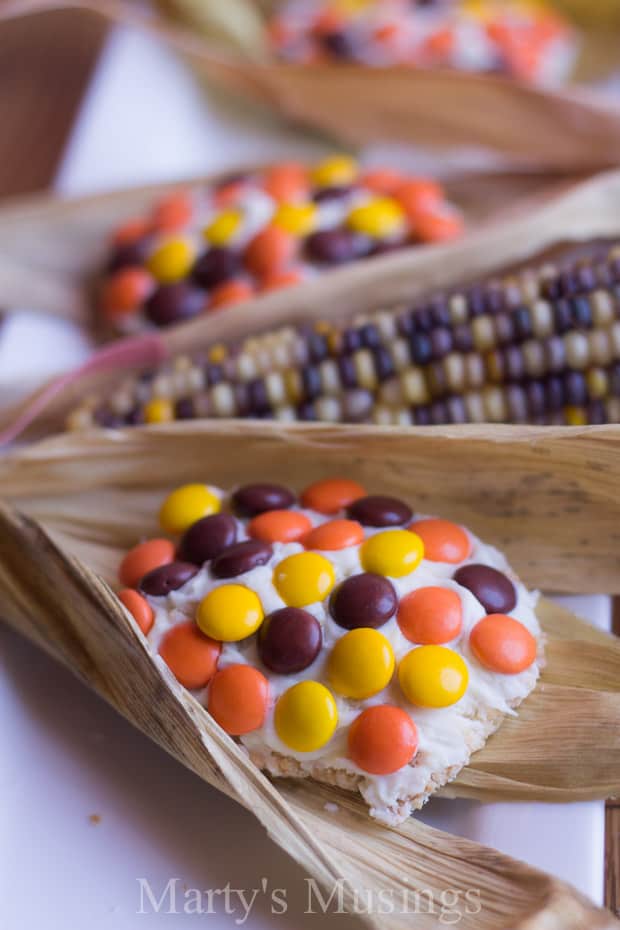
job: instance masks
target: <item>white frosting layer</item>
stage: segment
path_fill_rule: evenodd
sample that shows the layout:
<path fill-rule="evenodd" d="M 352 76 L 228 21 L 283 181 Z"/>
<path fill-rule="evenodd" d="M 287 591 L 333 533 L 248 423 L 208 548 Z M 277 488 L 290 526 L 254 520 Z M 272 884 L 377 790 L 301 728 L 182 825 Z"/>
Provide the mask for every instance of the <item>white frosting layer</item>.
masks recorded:
<path fill-rule="evenodd" d="M 297 761 L 301 773 L 320 777 L 322 772 L 336 769 L 360 778 L 359 789 L 376 816 L 389 821 L 401 819 L 414 806 L 421 806 L 434 786 L 433 779 L 444 782 L 468 762 L 471 752 L 483 745 L 488 731 L 487 718 L 494 712 L 514 714 L 513 707 L 520 703 L 534 687 L 540 671 L 539 662 L 517 675 L 503 675 L 484 669 L 469 649 L 469 635 L 474 625 L 487 613 L 472 593 L 451 579 L 459 565 L 423 560 L 415 571 L 401 578 L 390 578 L 400 598 L 418 588 L 437 584 L 457 591 L 463 606 L 463 630 L 457 639 L 447 645 L 463 657 L 469 669 L 469 683 L 465 695 L 455 704 L 443 709 L 417 708 L 408 703 L 399 687 L 396 674 L 387 688 L 367 700 L 350 700 L 335 694 L 339 718 L 336 733 L 327 745 L 314 753 L 294 752 L 279 739 L 273 721 L 275 700 L 299 680 L 314 679 L 330 686 L 326 674 L 327 657 L 335 641 L 347 632 L 337 625 L 328 612 L 329 598 L 304 608 L 316 617 L 323 630 L 323 649 L 312 665 L 296 675 L 276 675 L 265 668 L 257 656 L 256 635 L 238 643 L 223 644 L 218 667 L 241 662 L 258 667 L 269 680 L 272 700 L 264 727 L 240 738 L 254 758 L 268 762 L 271 752 Z M 413 763 L 388 776 L 373 776 L 361 770 L 346 755 L 348 727 L 363 708 L 388 702 L 401 707 L 413 718 L 419 733 L 419 748 Z M 163 598 L 149 597 L 156 619 L 148 639 L 155 652 L 163 635 L 173 625 L 194 617 L 199 602 L 213 587 L 234 582 L 257 592 L 266 615 L 286 605 L 272 583 L 273 569 L 285 556 L 304 551 L 300 543 L 274 544 L 271 562 L 231 579 L 214 579 L 207 564 L 185 586 Z M 535 612 L 537 594 L 529 592 L 515 576 L 502 553 L 470 534 L 473 548 L 469 559 L 461 564 L 482 563 L 504 572 L 513 580 L 518 600 L 512 614 L 540 641 L 541 631 Z M 336 584 L 362 571 L 357 545 L 343 550 L 323 553 L 334 566 Z M 416 645 L 403 637 L 395 616 L 379 629 L 392 645 L 397 663 Z M 315 526 L 329 519 L 313 511 L 302 510 Z M 247 538 L 243 522 L 238 520 L 240 539 Z M 206 689 L 195 696 L 206 703 Z M 383 530 L 365 528 L 366 536 Z"/>

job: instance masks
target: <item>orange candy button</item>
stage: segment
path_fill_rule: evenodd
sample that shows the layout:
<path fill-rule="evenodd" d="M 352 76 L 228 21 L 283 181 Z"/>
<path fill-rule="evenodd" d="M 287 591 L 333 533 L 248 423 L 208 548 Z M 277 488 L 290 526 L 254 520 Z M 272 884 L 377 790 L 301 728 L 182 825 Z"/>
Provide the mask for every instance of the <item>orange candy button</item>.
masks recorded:
<path fill-rule="evenodd" d="M 248 525 L 247 530 L 250 537 L 268 542 L 294 542 L 298 541 L 313 528 L 310 520 L 305 514 L 290 510 L 271 510 L 255 516 Z"/>
<path fill-rule="evenodd" d="M 136 587 L 145 574 L 156 568 L 174 561 L 175 555 L 175 549 L 173 543 L 166 539 L 156 538 L 141 543 L 131 549 L 124 557 L 119 568 L 119 580 L 126 587 Z"/>
<path fill-rule="evenodd" d="M 245 264 L 249 271 L 259 278 L 267 278 L 277 272 L 293 258 L 296 247 L 296 242 L 294 237 L 276 225 L 266 227 L 253 238 L 248 245 L 244 256 Z"/>
<path fill-rule="evenodd" d="M 196 689 L 204 687 L 215 674 L 221 649 L 221 644 L 203 634 L 193 621 L 186 621 L 173 627 L 166 632 L 159 646 L 159 653 L 179 682 L 188 689 Z"/>
<path fill-rule="evenodd" d="M 117 228 L 113 235 L 112 240 L 114 245 L 119 246 L 130 245 L 143 237 L 153 229 L 149 221 L 142 218 L 134 218 L 127 221 Z"/>
<path fill-rule="evenodd" d="M 350 759 L 363 770 L 371 774 L 386 775 L 397 771 L 410 762 L 416 754 L 418 743 L 418 735 L 416 726 L 407 713 L 400 708 L 390 705 L 378 705 L 367 708 L 353 721 L 348 734 L 348 754 Z"/>
<path fill-rule="evenodd" d="M 444 198 L 443 190 L 440 184 L 432 179 L 420 178 L 406 180 L 393 191 L 393 195 L 405 212 L 410 220 L 423 210 L 438 206 L 443 202 Z"/>
<path fill-rule="evenodd" d="M 136 591 L 127 587 L 118 593 L 119 599 L 131 614 L 143 633 L 147 635 L 153 626 L 154 618 L 154 612 L 147 600 Z"/>
<path fill-rule="evenodd" d="M 269 698 L 269 683 L 263 674 L 251 666 L 242 664 L 234 664 L 217 671 L 210 685 L 208 700 L 208 711 L 225 731 L 232 735 L 241 735 L 259 728 L 264 724 Z"/>
<path fill-rule="evenodd" d="M 390 195 L 403 184 L 403 176 L 398 172 L 388 168 L 379 168 L 375 169 L 371 169 L 362 174 L 360 181 L 361 185 L 378 194 L 385 195 Z"/>
<path fill-rule="evenodd" d="M 450 642 L 460 634 L 462 627 L 462 606 L 460 596 L 453 589 L 432 586 L 417 589 L 403 597 L 398 607 L 397 618 L 399 626 L 404 636 L 413 643 L 428 645 L 438 645 Z"/>
<path fill-rule="evenodd" d="M 113 319 L 134 313 L 151 293 L 154 287 L 154 280 L 150 273 L 141 267 L 127 267 L 118 271 L 108 278 L 103 285 L 101 295 L 101 307 L 107 317 Z"/>
<path fill-rule="evenodd" d="M 293 202 L 308 194 L 309 189 L 308 172 L 306 167 L 299 163 L 291 162 L 277 165 L 266 171 L 263 182 L 263 190 L 278 202 Z"/>
<path fill-rule="evenodd" d="M 225 282 L 213 289 L 208 306 L 209 311 L 226 306 L 241 302 L 252 297 L 254 293 L 252 286 L 248 283 L 242 280 L 231 280 Z"/>
<path fill-rule="evenodd" d="M 192 204 L 188 195 L 183 192 L 177 192 L 163 199 L 154 209 L 152 221 L 155 229 L 165 232 L 175 232 L 189 224 L 192 216 Z"/>
<path fill-rule="evenodd" d="M 322 551 L 334 551 L 360 544 L 364 538 L 364 529 L 356 520 L 336 519 L 327 522 L 316 527 L 309 532 L 302 541 L 306 549 L 310 549 Z"/>
<path fill-rule="evenodd" d="M 424 556 L 427 560 L 455 564 L 462 562 L 471 555 L 471 541 L 466 531 L 460 526 L 449 521 L 440 519 L 426 519 L 412 523 L 408 528 L 422 539 L 424 543 Z"/>
<path fill-rule="evenodd" d="M 304 506 L 327 515 L 334 514 L 345 508 L 358 499 L 367 495 L 366 489 L 359 483 L 348 479 L 334 478 L 328 478 L 316 482 L 307 487 L 301 494 L 301 500 Z"/>
<path fill-rule="evenodd" d="M 473 628 L 470 635 L 470 648 L 480 663 L 490 670 L 505 674 L 517 674 L 526 669 L 535 661 L 537 650 L 536 640 L 523 624 L 513 618 L 503 614 L 491 614 L 480 620 Z"/>
<path fill-rule="evenodd" d="M 424 242 L 431 243 L 445 242 L 457 238 L 463 233 L 464 225 L 462 218 L 458 212 L 450 210 L 444 210 L 428 211 L 424 210 L 416 215 L 413 222 L 413 233 Z"/>

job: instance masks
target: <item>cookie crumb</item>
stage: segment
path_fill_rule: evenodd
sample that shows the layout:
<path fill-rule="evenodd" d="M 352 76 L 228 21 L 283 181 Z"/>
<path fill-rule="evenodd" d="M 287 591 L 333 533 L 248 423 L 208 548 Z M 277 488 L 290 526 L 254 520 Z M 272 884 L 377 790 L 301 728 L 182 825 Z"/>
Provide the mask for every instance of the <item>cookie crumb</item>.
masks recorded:
<path fill-rule="evenodd" d="M 100 824 L 102 819 L 101 815 L 94 813 L 90 815 L 89 816 L 89 820 L 90 824 L 95 825 L 95 826 Z"/>

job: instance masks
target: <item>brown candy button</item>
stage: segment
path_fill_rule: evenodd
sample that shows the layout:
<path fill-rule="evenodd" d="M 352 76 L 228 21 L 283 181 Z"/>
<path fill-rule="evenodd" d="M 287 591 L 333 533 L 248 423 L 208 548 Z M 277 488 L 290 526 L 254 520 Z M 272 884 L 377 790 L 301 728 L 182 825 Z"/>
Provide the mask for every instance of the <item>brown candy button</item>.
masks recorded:
<path fill-rule="evenodd" d="M 516 592 L 513 584 L 503 573 L 489 566 L 481 564 L 469 564 L 458 569 L 453 577 L 456 582 L 469 590 L 480 602 L 488 614 L 500 613 L 505 614 L 510 612 L 516 606 Z"/>
<path fill-rule="evenodd" d="M 170 592 L 178 589 L 196 575 L 198 571 L 196 565 L 181 561 L 175 561 L 156 568 L 146 574 L 139 583 L 139 589 L 142 593 L 152 596 L 165 596 Z"/>
<path fill-rule="evenodd" d="M 254 516 L 269 510 L 280 510 L 290 508 L 295 502 L 296 498 L 292 491 L 283 486 L 265 483 L 256 483 L 240 487 L 233 493 L 232 500 L 235 510 L 243 516 Z"/>
<path fill-rule="evenodd" d="M 347 514 L 349 518 L 356 520 L 364 526 L 383 527 L 403 525 L 412 519 L 413 513 L 410 507 L 402 501 L 392 497 L 376 495 L 371 495 L 355 500 L 347 509 Z"/>
<path fill-rule="evenodd" d="M 227 548 L 234 544 L 237 538 L 237 525 L 231 514 L 219 513 L 202 518 L 192 525 L 185 533 L 180 542 L 178 555 L 183 561 L 201 565 L 205 562 L 214 558 Z"/>
<path fill-rule="evenodd" d="M 251 540 L 231 545 L 222 551 L 213 561 L 211 567 L 213 575 L 218 578 L 231 578 L 249 571 L 258 566 L 266 564 L 272 556 L 272 547 L 266 543 L 258 540 Z"/>
<path fill-rule="evenodd" d="M 301 608 L 287 607 L 275 611 L 265 619 L 258 633 L 258 649 L 261 660 L 270 670 L 279 674 L 291 674 L 301 671 L 311 665 L 320 651 L 322 644 L 322 633 L 320 625 L 314 616 Z"/>
<path fill-rule="evenodd" d="M 389 579 L 377 574 L 368 572 L 349 577 L 336 588 L 330 600 L 330 613 L 338 625 L 349 630 L 361 627 L 379 628 L 395 614 L 398 603 L 398 598 L 395 590 Z"/>

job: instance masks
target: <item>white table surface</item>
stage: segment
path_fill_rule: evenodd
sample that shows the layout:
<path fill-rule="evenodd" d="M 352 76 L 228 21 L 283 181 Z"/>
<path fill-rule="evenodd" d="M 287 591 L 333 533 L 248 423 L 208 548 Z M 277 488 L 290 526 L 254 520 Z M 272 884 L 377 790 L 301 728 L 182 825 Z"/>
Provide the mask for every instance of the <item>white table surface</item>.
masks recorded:
<path fill-rule="evenodd" d="M 268 895 L 259 894 L 244 926 L 250 929 L 309 926 L 315 918 L 304 914 L 307 891 L 301 871 L 269 840 L 253 817 L 193 776 L 138 733 L 52 661 L 0 625 L 0 729 L 4 746 L 0 761 L 0 926 L 4 930 L 119 930 L 204 926 L 205 915 L 155 913 L 146 899 L 146 913 L 140 914 L 140 877 L 159 895 L 171 877 L 193 889 L 234 888 L 286 887 L 289 907 L 285 916 L 271 914 Z M 206 94 L 176 59 L 144 37 L 124 31 L 112 35 L 89 91 L 57 180 L 58 189 L 69 194 L 201 174 L 261 159 L 315 155 L 327 149 L 315 139 L 261 121 L 248 109 Z M 423 818 L 436 826 L 487 843 L 571 882 L 598 902 L 602 901 L 604 816 L 603 803 L 487 805 L 465 802 L 431 801 Z M 5 339 L 0 342 L 0 387 L 18 375 L 38 380 L 85 359 L 89 349 L 86 339 L 67 323 L 22 313 L 9 320 Z M 609 599 L 602 597 L 562 598 L 572 609 L 603 627 L 609 625 Z M 239 926 L 245 917 L 239 905 L 228 915 L 220 902 L 209 919 L 213 929 Z M 362 925 L 354 917 L 321 917 L 321 926 L 351 930 Z"/>

